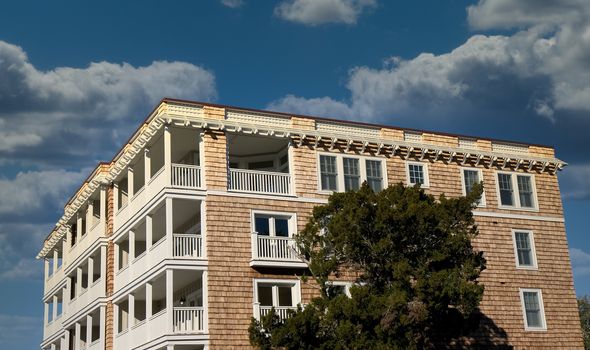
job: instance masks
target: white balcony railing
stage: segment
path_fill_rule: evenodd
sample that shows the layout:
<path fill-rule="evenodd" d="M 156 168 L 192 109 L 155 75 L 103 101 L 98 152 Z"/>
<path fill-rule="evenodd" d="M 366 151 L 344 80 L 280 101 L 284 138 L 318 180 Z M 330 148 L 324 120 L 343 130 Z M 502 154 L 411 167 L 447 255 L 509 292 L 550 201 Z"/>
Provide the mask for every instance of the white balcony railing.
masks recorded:
<path fill-rule="evenodd" d="M 175 257 L 198 258 L 202 257 L 202 236 L 194 234 L 173 234 L 173 256 Z"/>
<path fill-rule="evenodd" d="M 252 234 L 253 244 L 253 259 L 277 260 L 284 261 L 300 261 L 298 254 L 295 248 L 295 239 L 288 237 L 283 237 L 259 235 L 255 233 Z"/>
<path fill-rule="evenodd" d="M 201 170 L 199 166 L 194 165 L 176 164 L 172 164 L 172 186 L 178 187 L 191 188 L 201 188 Z"/>
<path fill-rule="evenodd" d="M 175 307 L 173 310 L 173 328 L 175 333 L 184 333 L 199 332 L 204 330 L 204 312 L 203 307 Z"/>
<path fill-rule="evenodd" d="M 254 193 L 277 194 L 286 195 L 291 194 L 291 179 L 290 174 L 284 173 L 238 169 L 233 169 L 229 168 L 229 180 L 228 189 L 230 190 Z"/>
<path fill-rule="evenodd" d="M 290 306 L 275 306 L 274 309 L 275 314 L 282 320 L 285 320 L 289 315 L 289 310 L 296 311 L 298 307 Z M 259 321 L 262 317 L 263 317 L 270 313 L 270 312 L 273 307 L 271 306 L 258 306 L 259 311 L 258 316 Z"/>

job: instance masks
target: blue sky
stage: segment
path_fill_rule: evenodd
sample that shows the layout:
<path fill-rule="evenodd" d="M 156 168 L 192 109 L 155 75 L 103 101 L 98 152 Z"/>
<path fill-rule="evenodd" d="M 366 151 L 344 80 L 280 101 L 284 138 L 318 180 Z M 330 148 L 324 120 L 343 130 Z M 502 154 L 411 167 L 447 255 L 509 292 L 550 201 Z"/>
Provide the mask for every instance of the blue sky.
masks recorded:
<path fill-rule="evenodd" d="M 86 2 L 72 1 L 53 2 L 24 0 L 0 3 L 0 293 L 0 348 L 37 349 L 41 336 L 42 263 L 34 260 L 42 241 L 61 214 L 62 205 L 98 161 L 109 159 L 156 103 L 165 96 L 428 129 L 554 145 L 558 156 L 570 164 L 559 176 L 563 199 L 577 295 L 590 294 L 590 242 L 586 221 L 590 208 L 590 139 L 590 2 L 585 0 L 521 1 L 500 0 L 462 1 L 304 0 L 252 1 L 247 0 Z"/>

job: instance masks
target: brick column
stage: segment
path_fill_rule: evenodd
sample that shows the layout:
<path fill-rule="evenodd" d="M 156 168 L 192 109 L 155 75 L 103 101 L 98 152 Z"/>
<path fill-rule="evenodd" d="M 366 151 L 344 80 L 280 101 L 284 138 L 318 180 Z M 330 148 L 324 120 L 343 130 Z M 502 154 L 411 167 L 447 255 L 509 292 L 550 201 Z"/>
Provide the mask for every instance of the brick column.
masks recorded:
<path fill-rule="evenodd" d="M 106 271 L 105 281 L 106 285 L 106 295 L 108 299 L 106 307 L 106 312 L 104 332 L 104 338 L 105 350 L 113 350 L 114 330 L 115 326 L 113 322 L 114 318 L 114 309 L 112 299 L 111 300 L 114 290 L 114 275 L 115 271 L 114 267 L 114 244 L 111 238 L 109 239 L 107 248 Z M 114 197 L 114 187 L 111 183 L 107 190 L 107 221 L 105 226 L 106 228 L 105 237 L 111 237 L 113 233 L 113 223 L 115 206 Z"/>

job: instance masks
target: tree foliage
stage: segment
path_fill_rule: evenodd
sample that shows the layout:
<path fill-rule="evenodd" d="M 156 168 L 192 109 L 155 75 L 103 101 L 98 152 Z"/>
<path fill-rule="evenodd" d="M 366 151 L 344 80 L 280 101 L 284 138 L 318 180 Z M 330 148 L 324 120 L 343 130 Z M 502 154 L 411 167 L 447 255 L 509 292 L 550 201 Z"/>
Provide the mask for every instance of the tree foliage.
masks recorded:
<path fill-rule="evenodd" d="M 322 292 L 311 303 L 293 313 L 284 323 L 272 312 L 260 322 L 253 318 L 250 330 L 251 344 L 264 349 L 279 347 L 290 349 L 397 349 L 427 348 L 450 342 L 466 333 L 483 295 L 483 286 L 476 281 L 486 264 L 483 255 L 473 249 L 471 242 L 478 233 L 471 212 L 482 191 L 481 184 L 465 197 L 447 198 L 443 195 L 436 199 L 418 187 L 406 187 L 402 184 L 394 185 L 375 194 L 365 182 L 360 190 L 333 194 L 326 205 L 317 206 L 305 228 L 296 238 L 300 253 L 308 261 L 310 273 Z M 333 292 L 332 279 L 345 271 L 356 271 L 361 274 L 350 290 L 351 298 Z"/>
<path fill-rule="evenodd" d="M 578 305 L 583 335 L 585 349 L 590 350 L 590 296 L 587 295 L 578 299 Z"/>

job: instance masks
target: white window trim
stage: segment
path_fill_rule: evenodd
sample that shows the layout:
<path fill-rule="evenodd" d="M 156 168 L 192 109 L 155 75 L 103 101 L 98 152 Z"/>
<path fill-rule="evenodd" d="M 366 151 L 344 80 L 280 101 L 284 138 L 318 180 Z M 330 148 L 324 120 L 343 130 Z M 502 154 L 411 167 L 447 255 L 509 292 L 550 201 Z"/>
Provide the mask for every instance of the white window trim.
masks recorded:
<path fill-rule="evenodd" d="M 289 238 L 293 238 L 297 232 L 297 214 L 292 212 L 267 211 L 263 210 L 251 210 L 251 231 L 253 234 L 256 233 L 255 226 L 255 215 L 275 216 L 290 217 L 288 220 L 289 228 Z M 274 226 L 269 225 L 270 237 L 276 237 L 276 233 L 272 231 L 274 231 Z"/>
<path fill-rule="evenodd" d="M 424 177 L 424 184 L 421 185 L 421 188 L 429 188 L 430 186 L 429 178 L 428 163 L 424 162 L 412 161 L 405 161 L 406 183 L 407 186 L 414 186 L 415 184 L 410 182 L 409 165 L 420 165 L 423 167 Z"/>
<path fill-rule="evenodd" d="M 513 210 L 532 211 L 539 212 L 539 205 L 537 197 L 537 192 L 535 178 L 534 174 L 529 174 L 516 172 L 502 171 L 495 171 L 495 179 L 497 200 L 498 204 L 498 208 L 503 209 Z M 521 206 L 517 180 L 517 176 L 527 176 L 531 178 L 532 195 L 534 203 L 534 207 L 523 207 Z M 498 174 L 506 174 L 511 175 L 511 180 L 513 193 L 514 199 L 513 197 L 514 204 L 513 206 L 503 205 L 501 201 Z"/>
<path fill-rule="evenodd" d="M 301 297 L 301 291 L 300 280 L 296 279 L 253 279 L 253 303 L 259 303 L 258 294 L 258 284 L 269 284 L 274 286 L 279 285 L 292 285 L 292 306 L 295 307 L 302 304 Z M 274 304 L 278 302 L 278 295 L 274 295 L 275 292 L 273 287 L 273 305 L 275 307 L 279 306 Z"/>
<path fill-rule="evenodd" d="M 345 295 L 349 298 L 351 298 L 350 288 L 351 288 L 353 283 L 352 282 L 344 281 L 330 281 L 327 283 L 330 283 L 332 287 L 333 286 L 343 286 Z"/>
<path fill-rule="evenodd" d="M 381 161 L 382 179 L 382 189 L 388 188 L 386 159 L 381 157 L 365 156 L 352 155 L 339 153 L 321 152 L 316 152 L 317 176 L 317 185 L 318 193 L 327 194 L 331 194 L 335 192 L 344 192 L 345 185 L 344 178 L 344 171 L 343 158 L 353 158 L 359 160 L 360 180 L 360 184 L 367 180 L 366 165 L 365 161 L 370 160 Z M 321 182 L 321 172 L 320 155 L 336 157 L 337 188 L 336 191 L 327 190 L 323 190 Z"/>
<path fill-rule="evenodd" d="M 525 331 L 546 331 L 547 327 L 544 309 L 544 304 L 541 289 L 527 288 L 519 288 L 519 292 L 523 316 L 523 320 L 524 326 Z M 526 310 L 524 300 L 524 292 L 530 292 L 537 293 L 540 308 L 541 324 L 543 324 L 539 327 L 529 327 L 526 315 Z"/>
<path fill-rule="evenodd" d="M 466 170 L 477 171 L 479 176 L 480 182 L 483 182 L 483 173 L 481 169 L 472 167 L 460 167 L 461 176 L 461 183 L 463 196 L 467 195 L 466 191 L 465 180 L 464 171 Z M 476 205 L 478 206 L 476 207 L 485 208 L 486 206 L 485 190 L 482 190 L 482 194 L 481 196 L 480 203 Z"/>
<path fill-rule="evenodd" d="M 515 259 L 516 268 L 526 270 L 538 270 L 538 269 L 535 244 L 533 231 L 529 230 L 521 229 L 511 229 Z M 516 241 L 516 235 L 515 237 L 516 232 L 520 232 L 527 233 L 529 236 L 530 246 L 531 244 L 532 266 L 520 265 L 518 258 L 518 251 Z"/>

